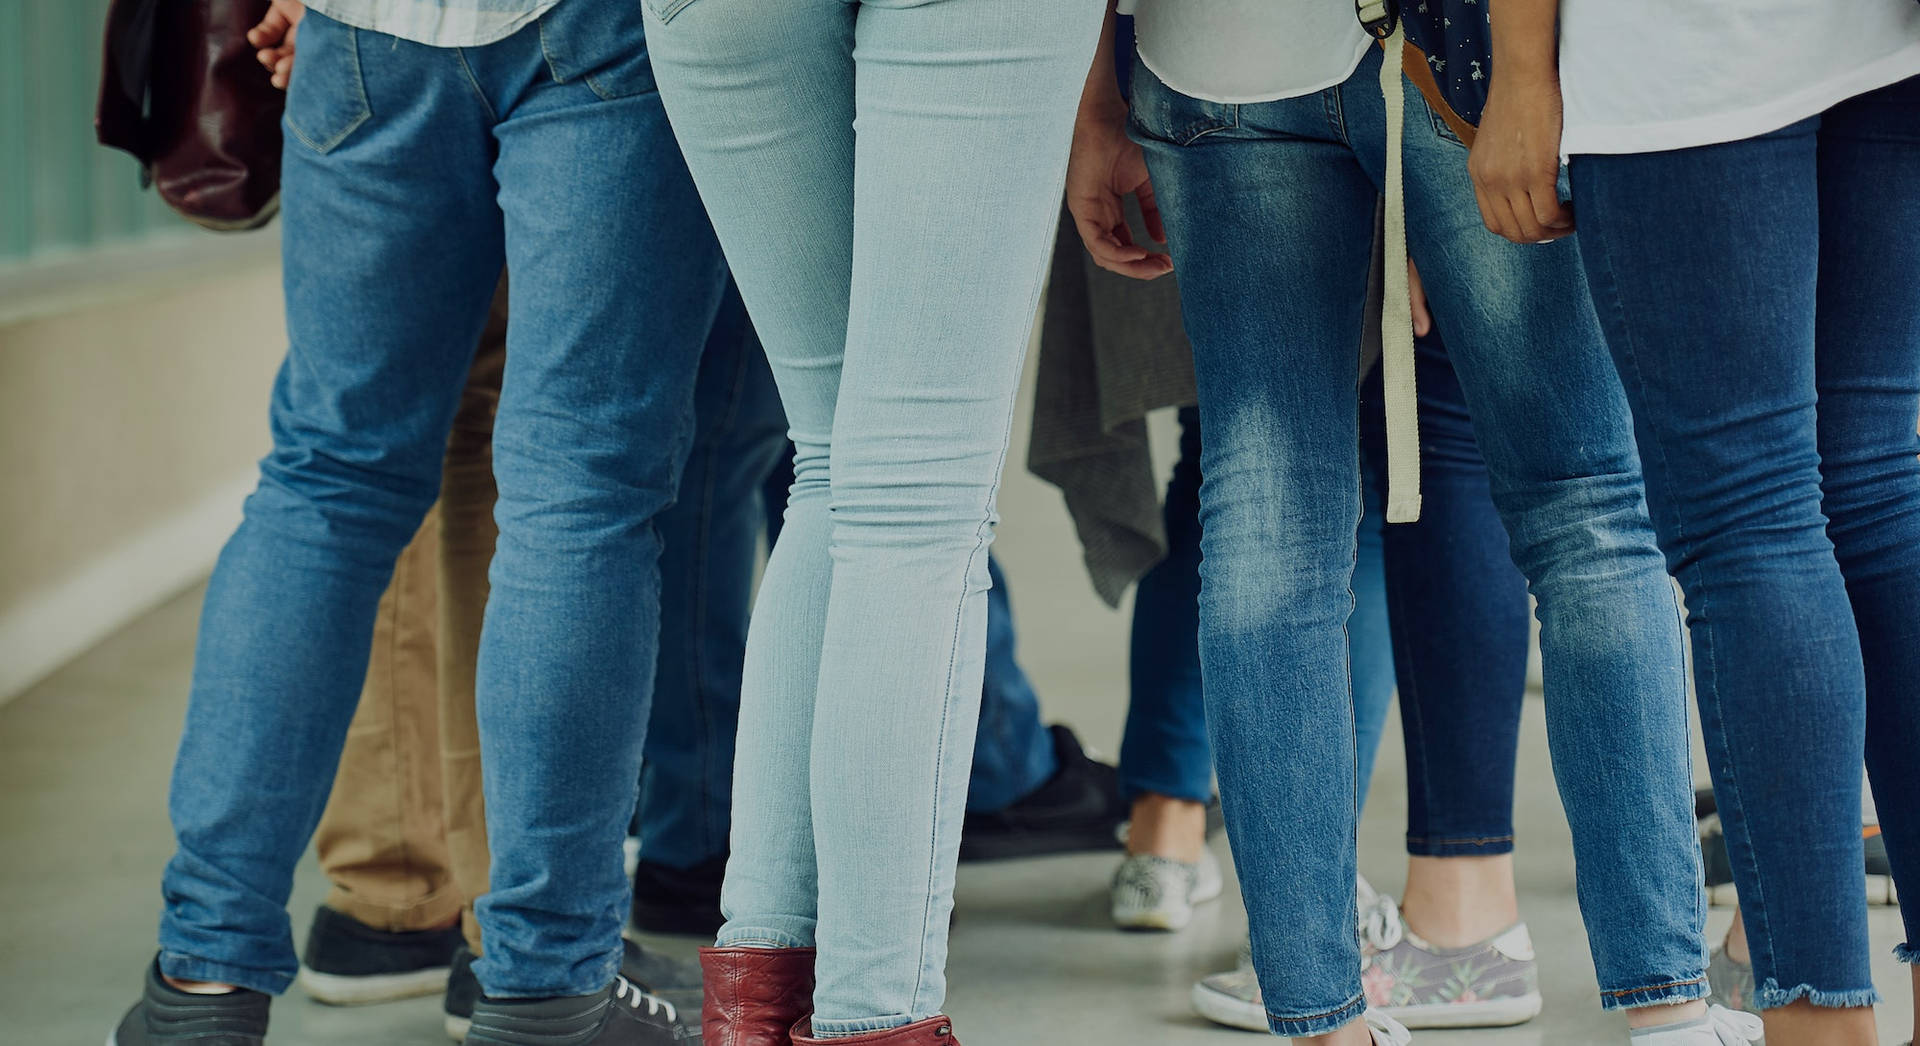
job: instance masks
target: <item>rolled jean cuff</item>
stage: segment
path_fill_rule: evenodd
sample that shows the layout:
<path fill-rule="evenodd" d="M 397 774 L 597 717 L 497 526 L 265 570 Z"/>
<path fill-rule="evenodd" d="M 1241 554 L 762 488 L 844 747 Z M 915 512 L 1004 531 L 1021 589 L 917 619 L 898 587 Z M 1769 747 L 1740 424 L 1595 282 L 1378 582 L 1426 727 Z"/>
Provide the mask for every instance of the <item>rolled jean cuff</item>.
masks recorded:
<path fill-rule="evenodd" d="M 417 932 L 445 928 L 458 921 L 469 902 L 455 889 L 443 889 L 418 900 L 397 904 L 384 904 L 353 894 L 335 885 L 323 902 L 324 906 L 347 916 L 368 927 L 390 933 Z"/>
<path fill-rule="evenodd" d="M 1913 965 L 1920 964 L 1920 948 L 1911 943 L 1903 943 L 1894 947 L 1893 953 L 1897 961 L 1906 964 Z"/>
<path fill-rule="evenodd" d="M 810 923 L 804 927 L 800 925 L 804 920 L 793 919 L 788 925 L 775 925 L 768 923 L 754 925 L 729 923 L 723 927 L 716 940 L 716 948 L 815 948 Z"/>
<path fill-rule="evenodd" d="M 1363 993 L 1356 993 L 1349 1001 L 1337 1008 L 1323 1013 L 1301 1016 L 1283 1016 L 1268 1009 L 1267 1016 L 1270 1028 L 1277 1035 L 1285 1037 L 1301 1037 L 1325 1034 L 1343 1027 L 1361 1017 L 1369 1007 Z"/>
<path fill-rule="evenodd" d="M 1711 993 L 1706 976 L 1702 974 L 1692 979 L 1662 981 L 1643 987 L 1600 991 L 1603 1010 L 1627 1009 L 1681 1003 L 1705 998 Z"/>
<path fill-rule="evenodd" d="M 922 1017 L 915 1017 L 904 1015 L 891 1015 L 854 1019 L 824 1020 L 815 1015 L 810 1020 L 813 1037 L 825 1039 L 849 1037 L 899 1028 L 936 1015 L 929 1014 Z"/>
<path fill-rule="evenodd" d="M 1862 988 L 1839 990 L 1817 989 L 1808 984 L 1800 984 L 1790 989 L 1783 989 L 1776 979 L 1769 978 L 1755 988 L 1753 998 L 1757 1009 L 1766 1010 L 1804 1000 L 1817 1007 L 1828 1008 L 1848 1008 L 1873 1006 L 1882 1001 L 1881 996 L 1871 985 Z"/>
<path fill-rule="evenodd" d="M 1406 834 L 1405 841 L 1407 853 L 1413 856 L 1440 857 L 1490 856 L 1512 853 L 1514 849 L 1514 837 L 1510 832 L 1505 834 L 1462 837 Z"/>
<path fill-rule="evenodd" d="M 159 957 L 160 972 L 170 978 L 232 985 L 276 996 L 285 993 L 294 979 L 292 974 L 218 962 L 180 953 L 162 950 Z"/>

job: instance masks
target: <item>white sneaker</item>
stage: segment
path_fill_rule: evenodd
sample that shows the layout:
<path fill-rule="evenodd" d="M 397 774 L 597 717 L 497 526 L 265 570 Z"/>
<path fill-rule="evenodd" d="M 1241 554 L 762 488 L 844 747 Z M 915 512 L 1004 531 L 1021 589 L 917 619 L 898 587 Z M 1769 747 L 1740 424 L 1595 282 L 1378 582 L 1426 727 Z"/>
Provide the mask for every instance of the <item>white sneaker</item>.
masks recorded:
<path fill-rule="evenodd" d="M 1128 855 L 1119 866 L 1111 885 L 1111 913 L 1116 926 L 1130 930 L 1178 931 L 1191 921 L 1195 905 L 1217 899 L 1223 891 L 1223 875 L 1218 861 L 1211 851 L 1203 848 L 1200 860 L 1191 863 L 1150 855 Z"/>
<path fill-rule="evenodd" d="M 1630 1046 L 1748 1046 L 1762 1041 L 1764 1027 L 1760 1017 L 1753 1014 L 1732 1010 L 1720 1005 L 1712 1005 L 1705 1017 L 1679 1024 L 1631 1030 Z"/>
<path fill-rule="evenodd" d="M 1412 1040 L 1412 1035 L 1408 1028 L 1390 1016 L 1376 1009 L 1368 1009 L 1363 1016 L 1371 1035 L 1374 1046 L 1408 1046 Z"/>

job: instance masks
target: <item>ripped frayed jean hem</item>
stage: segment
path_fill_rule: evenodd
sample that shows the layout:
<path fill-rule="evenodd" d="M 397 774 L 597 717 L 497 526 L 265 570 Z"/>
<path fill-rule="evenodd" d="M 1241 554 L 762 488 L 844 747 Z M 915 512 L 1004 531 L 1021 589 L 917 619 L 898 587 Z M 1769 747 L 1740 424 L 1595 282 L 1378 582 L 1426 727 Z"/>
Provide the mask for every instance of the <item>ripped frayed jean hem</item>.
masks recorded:
<path fill-rule="evenodd" d="M 1822 990 L 1803 983 L 1790 989 L 1782 989 L 1777 980 L 1770 978 L 1756 987 L 1753 998 L 1757 1009 L 1764 1010 L 1779 1007 L 1803 1000 L 1810 1002 L 1814 1006 L 1826 1008 L 1847 1008 L 1872 1006 L 1882 1001 L 1877 989 L 1870 987 L 1848 990 Z"/>
<path fill-rule="evenodd" d="M 1895 946 L 1893 953 L 1897 961 L 1910 965 L 1920 964 L 1920 948 L 1911 943 L 1903 943 Z"/>

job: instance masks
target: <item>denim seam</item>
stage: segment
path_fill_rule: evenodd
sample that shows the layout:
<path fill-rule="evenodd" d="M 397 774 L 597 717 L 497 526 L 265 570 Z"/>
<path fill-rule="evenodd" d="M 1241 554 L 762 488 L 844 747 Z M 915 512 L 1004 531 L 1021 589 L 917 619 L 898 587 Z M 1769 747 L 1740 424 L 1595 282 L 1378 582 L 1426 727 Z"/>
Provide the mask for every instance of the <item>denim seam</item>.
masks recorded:
<path fill-rule="evenodd" d="M 1349 138 L 1344 113 L 1344 105 L 1340 93 L 1340 86 L 1325 89 L 1322 93 L 1324 110 L 1328 125 L 1337 140 L 1351 148 L 1352 144 Z"/>
<path fill-rule="evenodd" d="M 1698 977 L 1683 980 L 1667 982 L 1628 989 L 1610 990 L 1602 990 L 1600 994 L 1607 997 L 1615 998 L 1647 992 L 1656 992 L 1702 984 L 1708 980 L 1704 974 Z"/>
<path fill-rule="evenodd" d="M 1283 1016 L 1266 1009 L 1270 1030 L 1279 1031 L 1273 1025 L 1290 1025 L 1290 1030 L 1279 1034 L 1292 1034 L 1317 1035 L 1335 1029 L 1329 1028 L 1306 1029 L 1297 1027 L 1341 1017 L 1351 1011 L 1356 1016 L 1366 1008 L 1366 996 L 1362 993 L 1354 996 L 1340 1006 L 1322 1013 L 1300 1016 Z"/>
<path fill-rule="evenodd" d="M 1723 728 L 1714 747 L 1720 757 L 1727 793 L 1719 800 L 1721 809 L 1733 811 L 1741 820 L 1740 833 L 1744 845 L 1737 845 L 1733 834 L 1725 835 L 1730 864 L 1737 859 L 1745 865 L 1755 896 L 1743 899 L 1742 912 L 1750 942 L 1757 937 L 1765 959 L 1761 968 L 1771 972 L 1777 959 L 1767 921 L 1763 888 L 1742 813 L 1739 784 Z M 1600 264 L 1590 270 L 1590 281 L 1604 280 L 1609 292 L 1607 306 L 1627 341 L 1628 368 L 1621 368 L 1624 381 L 1628 369 L 1644 403 L 1648 393 L 1648 382 L 1640 363 L 1641 352 L 1626 312 L 1608 243 L 1589 232 L 1588 242 L 1593 243 Z M 1696 688 L 1698 701 L 1710 701 L 1717 721 L 1724 723 L 1726 717 L 1720 698 L 1717 652 L 1710 629 L 1698 635 L 1702 656 L 1697 660 L 1696 671 L 1704 671 L 1711 685 Z M 1696 580 L 1698 614 L 1708 617 L 1710 607 L 1703 567 L 1697 560 L 1686 568 Z M 1671 456 L 1665 438 L 1653 430 L 1651 441 L 1664 469 L 1671 473 Z M 1688 539 L 1685 519 L 1677 512 L 1672 520 L 1677 540 L 1684 545 Z M 1753 955 L 1756 965 L 1763 956 Z"/>
<path fill-rule="evenodd" d="M 1427 845 L 1480 845 L 1513 842 L 1515 838 L 1513 834 L 1473 837 L 1461 837 L 1416 835 L 1409 833 L 1405 839 L 1410 843 L 1417 843 Z"/>
<path fill-rule="evenodd" d="M 466 47 L 454 48 L 454 54 L 467 80 L 488 116 L 491 123 L 499 124 L 500 118 L 470 65 L 466 55 Z"/>
<path fill-rule="evenodd" d="M 355 27 L 343 25 L 351 63 L 353 68 L 352 81 L 359 103 L 359 114 L 344 128 L 327 138 L 324 143 L 313 140 L 291 118 L 282 121 L 298 140 L 317 153 L 324 155 L 336 148 L 372 117 L 371 107 L 366 95 L 365 79 L 359 55 L 359 32 Z"/>

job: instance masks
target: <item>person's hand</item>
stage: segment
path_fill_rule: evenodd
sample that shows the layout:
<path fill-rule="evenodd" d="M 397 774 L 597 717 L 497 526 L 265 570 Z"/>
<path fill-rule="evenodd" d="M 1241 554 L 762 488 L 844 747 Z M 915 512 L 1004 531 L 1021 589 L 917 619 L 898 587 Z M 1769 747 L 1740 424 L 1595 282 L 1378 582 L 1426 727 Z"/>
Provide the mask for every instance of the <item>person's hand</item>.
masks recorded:
<path fill-rule="evenodd" d="M 1414 334 L 1419 337 L 1424 337 L 1432 331 L 1433 324 L 1427 300 L 1417 267 L 1413 261 L 1408 259 L 1408 271 L 1412 326 Z"/>
<path fill-rule="evenodd" d="M 1141 148 L 1125 134 L 1126 111 L 1123 104 L 1082 107 L 1075 129 L 1066 183 L 1066 202 L 1087 250 L 1102 269 L 1148 281 L 1172 271 L 1173 263 L 1169 255 L 1136 245 L 1124 215 L 1123 200 L 1129 194 L 1136 196 L 1148 231 L 1156 243 L 1165 243 L 1165 234 Z"/>
<path fill-rule="evenodd" d="M 250 44 L 258 49 L 256 58 L 271 72 L 271 81 L 275 87 L 285 89 L 290 81 L 295 55 L 295 44 L 299 24 L 305 12 L 305 4 L 300 0 L 271 0 L 269 9 L 260 23 L 248 31 L 247 38 Z"/>
<path fill-rule="evenodd" d="M 1539 243 L 1564 237 L 1574 232 L 1574 213 L 1559 199 L 1557 185 L 1562 117 L 1560 86 L 1554 76 L 1514 76 L 1504 69 L 1493 81 L 1469 160 L 1469 169 L 1484 222 L 1489 230 L 1517 243 Z"/>

